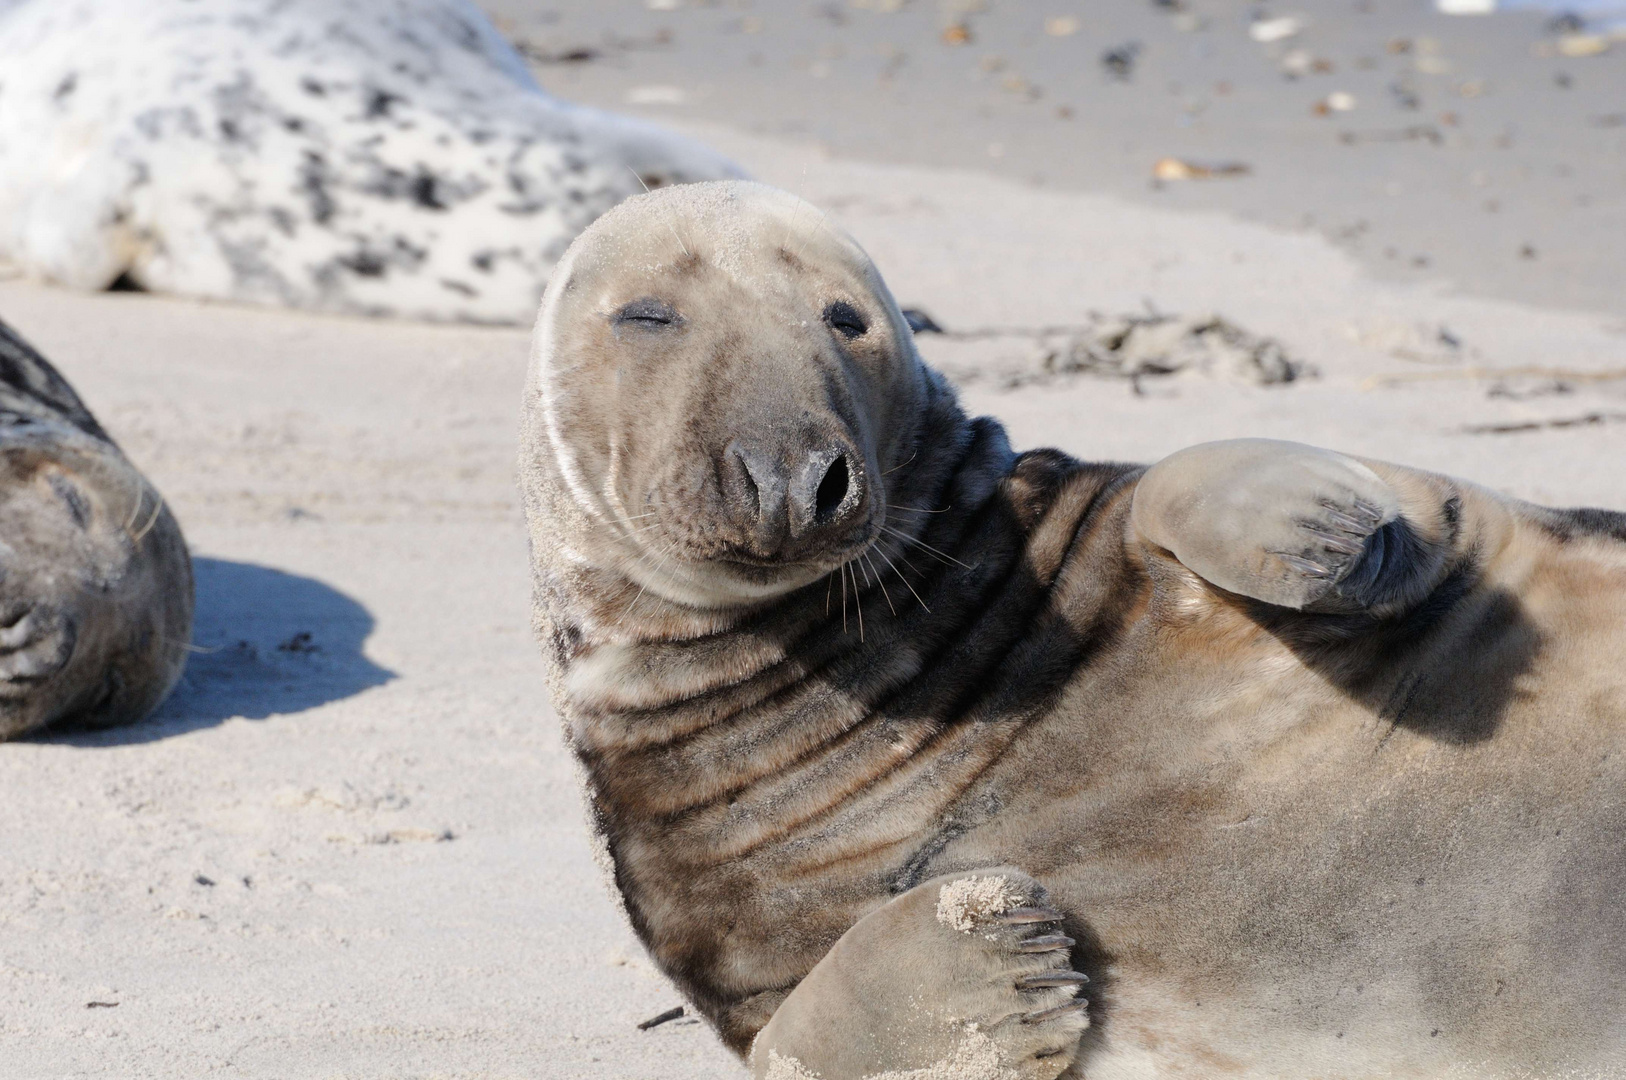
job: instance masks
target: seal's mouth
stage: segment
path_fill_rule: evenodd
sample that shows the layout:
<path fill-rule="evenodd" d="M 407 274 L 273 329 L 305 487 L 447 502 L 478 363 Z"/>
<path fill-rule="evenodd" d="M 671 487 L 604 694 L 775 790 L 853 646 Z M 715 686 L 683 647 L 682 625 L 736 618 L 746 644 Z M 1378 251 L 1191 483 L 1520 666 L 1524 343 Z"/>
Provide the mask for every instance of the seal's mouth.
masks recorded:
<path fill-rule="evenodd" d="M 686 594 L 695 591 L 711 596 L 714 602 L 752 601 L 789 592 L 819 580 L 863 556 L 880 540 L 884 524 L 884 496 L 877 485 L 864 483 L 869 470 L 861 463 L 853 468 L 846 453 L 827 452 L 811 455 L 800 469 L 770 469 L 744 454 L 732 483 L 724 470 L 719 470 L 719 483 L 707 493 L 718 497 L 697 499 L 686 514 L 668 502 L 658 524 L 639 535 L 640 563 L 656 577 Z"/>
<path fill-rule="evenodd" d="M 876 544 L 880 529 L 871 527 L 849 542 L 802 559 L 790 560 L 778 557 L 762 557 L 739 552 L 701 557 L 644 557 L 636 560 L 631 577 L 654 592 L 685 603 L 712 606 L 751 603 L 782 596 L 836 574 L 845 567 L 855 566 Z"/>
<path fill-rule="evenodd" d="M 734 550 L 706 561 L 725 567 L 756 571 L 770 571 L 803 570 L 821 575 L 835 569 L 844 563 L 860 557 L 874 545 L 881 533 L 878 522 L 867 522 L 856 535 L 819 551 L 810 553 L 804 558 L 790 560 L 777 556 L 762 556 L 743 551 Z"/>

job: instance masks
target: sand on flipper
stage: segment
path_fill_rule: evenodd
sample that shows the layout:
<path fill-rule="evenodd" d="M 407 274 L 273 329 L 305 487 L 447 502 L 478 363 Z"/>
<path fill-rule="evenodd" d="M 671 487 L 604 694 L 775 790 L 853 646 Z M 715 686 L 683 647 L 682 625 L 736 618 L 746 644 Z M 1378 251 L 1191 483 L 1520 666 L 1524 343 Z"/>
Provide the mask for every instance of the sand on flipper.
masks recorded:
<path fill-rule="evenodd" d="M 1014 889 L 1005 876 L 978 877 L 972 876 L 949 882 L 941 887 L 936 912 L 937 921 L 963 933 L 971 933 L 981 921 L 1012 908 L 1024 905 L 1029 901 Z"/>
<path fill-rule="evenodd" d="M 1002 1080 L 1017 1074 L 1003 1068 L 997 1048 L 992 1039 L 972 1026 L 968 1026 L 964 1037 L 950 1057 L 923 1068 L 873 1074 L 864 1080 Z M 770 1051 L 765 1080 L 823 1080 L 796 1059 Z"/>

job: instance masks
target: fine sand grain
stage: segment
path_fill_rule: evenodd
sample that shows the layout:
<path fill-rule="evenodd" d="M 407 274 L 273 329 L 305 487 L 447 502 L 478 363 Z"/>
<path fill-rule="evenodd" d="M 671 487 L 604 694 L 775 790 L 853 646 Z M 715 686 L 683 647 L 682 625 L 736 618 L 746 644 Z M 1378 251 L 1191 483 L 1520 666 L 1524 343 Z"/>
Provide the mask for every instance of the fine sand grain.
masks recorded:
<path fill-rule="evenodd" d="M 527 557 L 512 465 L 526 332 L 359 321 L 120 294 L 82 296 L 13 282 L 0 285 L 0 313 L 53 360 L 172 505 L 199 559 L 197 652 L 179 692 L 148 725 L 100 734 L 62 733 L 0 748 L 0 1077 L 593 1077 L 713 1080 L 743 1073 L 702 1024 L 682 1019 L 640 1032 L 635 1024 L 681 1002 L 625 928 L 593 862 L 572 765 L 545 697 L 541 663 L 529 631 Z M 1152 460 L 1195 441 L 1248 434 L 1298 439 L 1446 471 L 1543 503 L 1626 506 L 1626 329 L 1618 317 L 1549 310 L 1374 281 L 1329 243 L 1196 212 L 1176 212 L 961 173 L 832 162 L 813 150 L 709 128 L 691 129 L 761 177 L 810 197 L 865 244 L 905 305 L 924 307 L 948 328 L 1079 325 L 1095 310 L 1217 314 L 1317 365 L 1321 377 L 1264 387 L 1194 374 L 1133 381 L 1080 374 L 1004 391 L 994 379 L 971 382 L 967 404 L 1005 417 L 1019 446 L 1051 443 L 1092 459 Z M 1011 340 L 921 338 L 927 358 L 960 367 L 998 366 Z"/>

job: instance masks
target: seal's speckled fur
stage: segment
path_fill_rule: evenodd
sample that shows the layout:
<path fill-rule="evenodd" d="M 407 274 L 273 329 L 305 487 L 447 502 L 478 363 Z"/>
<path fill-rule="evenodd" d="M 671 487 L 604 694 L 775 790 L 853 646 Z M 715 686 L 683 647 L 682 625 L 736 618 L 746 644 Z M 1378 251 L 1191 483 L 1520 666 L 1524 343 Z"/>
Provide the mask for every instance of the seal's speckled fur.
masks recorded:
<path fill-rule="evenodd" d="M 469 0 L 20 0 L 0 7 L 0 257 L 33 274 L 80 288 L 102 289 L 120 276 L 152 291 L 343 312 L 467 321 L 528 323 L 553 262 L 585 224 L 643 186 L 740 175 L 721 156 L 649 124 L 563 103 L 542 93 L 519 56 Z"/>

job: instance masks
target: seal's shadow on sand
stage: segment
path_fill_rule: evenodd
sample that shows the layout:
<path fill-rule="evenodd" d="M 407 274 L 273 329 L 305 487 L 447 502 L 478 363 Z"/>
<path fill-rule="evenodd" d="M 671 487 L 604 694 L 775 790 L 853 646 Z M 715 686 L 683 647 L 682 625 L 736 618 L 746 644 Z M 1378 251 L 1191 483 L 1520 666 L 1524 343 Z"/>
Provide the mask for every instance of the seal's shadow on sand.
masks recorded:
<path fill-rule="evenodd" d="M 267 567 L 212 558 L 195 558 L 196 604 L 193 637 L 194 649 L 179 685 L 153 716 L 137 725 L 94 731 L 63 724 L 34 737 L 38 740 L 93 745 L 121 745 L 153 741 L 216 725 L 235 716 L 255 720 L 301 711 L 349 697 L 393 679 L 396 674 L 371 662 L 362 649 L 376 622 L 359 602 L 320 581 Z"/>

